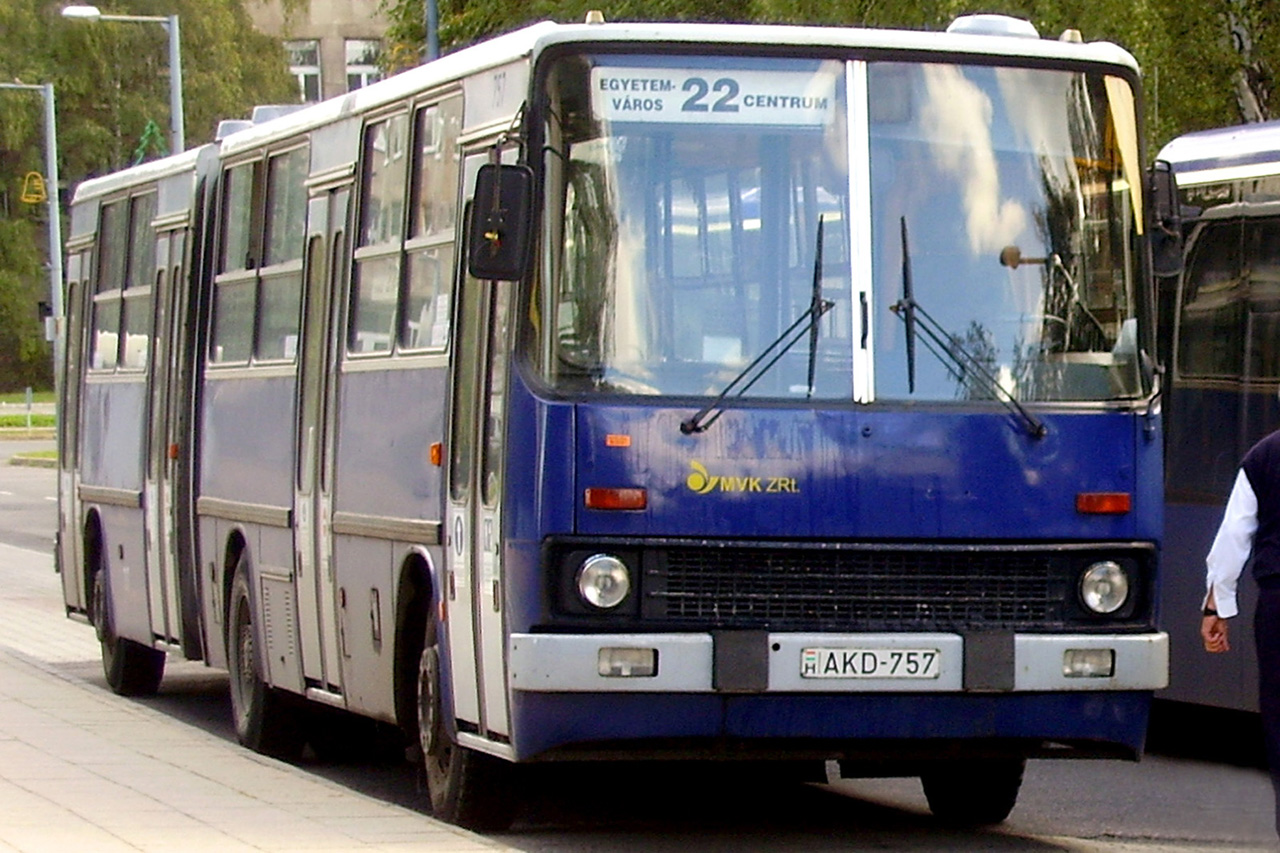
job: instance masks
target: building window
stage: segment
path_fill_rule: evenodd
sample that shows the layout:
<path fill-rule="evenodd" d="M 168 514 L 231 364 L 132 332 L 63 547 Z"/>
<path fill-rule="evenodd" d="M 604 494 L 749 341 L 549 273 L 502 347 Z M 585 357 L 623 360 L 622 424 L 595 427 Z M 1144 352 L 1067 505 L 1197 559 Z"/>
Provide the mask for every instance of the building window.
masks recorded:
<path fill-rule="evenodd" d="M 377 63 L 381 48 L 379 40 L 357 39 L 348 39 L 345 43 L 347 83 L 348 91 L 353 91 L 381 79 L 381 72 Z"/>
<path fill-rule="evenodd" d="M 294 40 L 284 42 L 290 65 L 291 73 L 297 78 L 301 102 L 318 102 L 321 98 L 321 80 L 319 40 Z"/>

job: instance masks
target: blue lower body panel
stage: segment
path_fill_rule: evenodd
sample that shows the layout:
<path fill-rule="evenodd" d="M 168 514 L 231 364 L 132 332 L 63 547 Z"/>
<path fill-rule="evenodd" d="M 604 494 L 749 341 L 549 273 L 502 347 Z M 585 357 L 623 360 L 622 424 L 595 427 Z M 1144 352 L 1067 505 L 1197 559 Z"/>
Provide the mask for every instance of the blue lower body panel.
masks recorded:
<path fill-rule="evenodd" d="M 805 751 L 825 744 L 833 759 L 858 748 L 855 742 L 948 742 L 949 756 L 965 743 L 1022 742 L 1032 754 L 1047 742 L 1071 745 L 1062 754 L 1136 757 L 1143 749 L 1151 699 L 1151 691 L 979 694 L 931 694 L 782 695 L 515 693 L 513 706 L 514 742 L 518 760 L 536 759 L 556 750 L 556 757 L 572 758 L 577 749 L 643 758 L 660 751 L 665 742 L 680 742 L 684 751 L 697 753 L 703 741 L 708 755 L 730 743 L 746 757 L 756 744 L 776 755 L 790 740 Z"/>

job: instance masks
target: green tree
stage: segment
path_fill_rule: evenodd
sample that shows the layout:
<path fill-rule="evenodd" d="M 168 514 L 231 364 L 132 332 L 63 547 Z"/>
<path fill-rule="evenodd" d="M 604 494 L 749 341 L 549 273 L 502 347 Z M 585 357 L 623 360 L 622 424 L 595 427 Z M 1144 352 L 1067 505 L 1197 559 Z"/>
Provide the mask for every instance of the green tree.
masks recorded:
<path fill-rule="evenodd" d="M 495 2 L 491 0 L 438 0 L 440 30 L 438 37 L 442 53 L 539 21 L 582 22 L 590 10 L 603 10 L 609 21 L 669 21 L 744 22 L 752 20 L 752 0 L 615 0 L 606 4 L 596 0 L 533 0 L 529 2 Z M 391 22 L 386 35 L 387 64 L 390 70 L 399 70 L 417 65 L 423 56 L 426 37 L 424 0 L 384 0 L 382 7 Z"/>
<path fill-rule="evenodd" d="M 89 22 L 62 19 L 60 3 L 53 0 L 4 0 L 0 5 L 0 80 L 54 84 L 57 107 L 59 166 L 64 201 L 79 180 L 133 164 L 150 122 L 158 129 L 157 143 L 140 152 L 149 159 L 167 152 L 169 119 L 168 44 L 166 29 L 155 23 Z M 47 205 L 21 202 L 22 177 L 29 171 L 44 172 L 43 105 L 39 92 L 0 89 L 0 391 L 52 384 L 50 353 L 37 312 L 37 301 L 48 299 Z M 280 41 L 254 31 L 241 0 L 100 0 L 104 13 L 158 16 L 179 15 L 181 23 L 185 129 L 188 148 L 211 141 L 219 119 L 246 116 L 255 104 L 296 100 L 296 91 Z"/>
<path fill-rule="evenodd" d="M 68 176 L 74 178 L 131 164 L 149 121 L 162 129 L 165 146 L 169 124 L 168 51 L 166 29 L 156 24 L 94 23 L 62 19 L 57 6 L 38 0 L 8 0 L 42 9 L 53 38 L 47 38 L 48 66 L 58 89 L 60 113 L 68 116 L 59 132 L 64 138 Z M 296 88 L 288 73 L 286 56 L 279 41 L 254 31 L 241 0 L 128 0 L 103 9 L 112 13 L 161 16 L 177 13 L 181 24 L 185 129 L 188 148 L 211 140 L 219 120 L 246 116 L 255 104 L 297 100 Z M 4 60 L 0 58 L 0 74 L 4 73 Z"/>

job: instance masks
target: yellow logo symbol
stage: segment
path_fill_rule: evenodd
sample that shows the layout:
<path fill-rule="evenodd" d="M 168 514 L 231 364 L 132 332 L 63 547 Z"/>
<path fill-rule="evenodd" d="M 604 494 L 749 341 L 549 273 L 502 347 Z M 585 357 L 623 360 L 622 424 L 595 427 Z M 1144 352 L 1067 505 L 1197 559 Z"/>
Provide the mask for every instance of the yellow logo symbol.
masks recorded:
<path fill-rule="evenodd" d="M 39 172 L 31 171 L 26 174 L 20 199 L 24 203 L 32 204 L 46 202 L 48 197 L 44 178 Z"/>
<path fill-rule="evenodd" d="M 705 494 L 712 491 L 720 477 L 712 477 L 704 466 L 696 461 L 692 461 L 690 466 L 693 470 L 686 480 L 687 487 L 698 494 Z"/>
<path fill-rule="evenodd" d="M 686 485 L 693 492 L 704 495 L 714 491 L 734 493 L 778 493 L 799 494 L 798 482 L 794 478 L 784 477 L 745 477 L 712 475 L 704 465 L 696 461 L 690 461 L 691 472 L 686 479 Z"/>

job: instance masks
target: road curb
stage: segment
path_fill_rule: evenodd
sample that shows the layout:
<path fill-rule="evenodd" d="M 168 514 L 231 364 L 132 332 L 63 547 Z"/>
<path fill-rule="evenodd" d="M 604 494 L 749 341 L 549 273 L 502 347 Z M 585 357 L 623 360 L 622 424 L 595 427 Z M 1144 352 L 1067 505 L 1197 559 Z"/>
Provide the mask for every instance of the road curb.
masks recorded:
<path fill-rule="evenodd" d="M 8 464 L 14 466 L 19 466 L 45 468 L 57 468 L 57 459 L 31 456 L 16 455 L 9 458 Z"/>
<path fill-rule="evenodd" d="M 54 439 L 56 435 L 56 427 L 0 427 L 0 440 L 37 440 Z"/>

